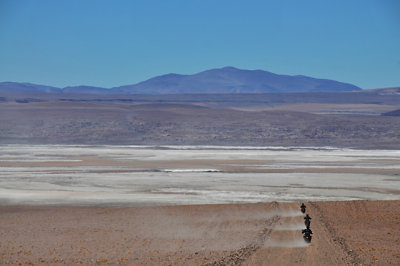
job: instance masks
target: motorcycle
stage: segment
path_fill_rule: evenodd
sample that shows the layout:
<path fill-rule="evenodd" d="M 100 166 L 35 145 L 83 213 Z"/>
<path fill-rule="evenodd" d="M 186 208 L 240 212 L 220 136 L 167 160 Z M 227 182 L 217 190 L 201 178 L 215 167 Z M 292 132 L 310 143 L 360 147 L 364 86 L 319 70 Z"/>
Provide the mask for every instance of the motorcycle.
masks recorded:
<path fill-rule="evenodd" d="M 310 243 L 312 238 L 311 234 L 307 233 L 306 232 L 303 236 L 304 240 L 308 243 Z"/>
<path fill-rule="evenodd" d="M 305 205 L 304 207 L 301 207 L 301 212 L 304 214 L 306 210 L 306 209 Z"/>

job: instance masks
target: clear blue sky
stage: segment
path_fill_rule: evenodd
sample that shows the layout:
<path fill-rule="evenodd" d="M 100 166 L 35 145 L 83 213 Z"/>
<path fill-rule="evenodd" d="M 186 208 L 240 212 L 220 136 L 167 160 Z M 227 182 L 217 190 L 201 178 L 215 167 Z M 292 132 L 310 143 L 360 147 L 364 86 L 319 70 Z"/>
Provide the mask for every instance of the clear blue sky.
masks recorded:
<path fill-rule="evenodd" d="M 136 83 L 157 75 L 172 73 L 190 74 L 213 68 L 228 66 L 246 69 L 261 69 L 280 74 L 300 74 L 352 83 L 366 89 L 382 87 L 400 86 L 400 0 L 301 0 L 288 1 L 182 0 L 135 0 L 131 1 L 73 0 L 0 0 L 0 81 L 30 82 L 61 87 L 69 85 L 89 85 L 107 87 Z"/>

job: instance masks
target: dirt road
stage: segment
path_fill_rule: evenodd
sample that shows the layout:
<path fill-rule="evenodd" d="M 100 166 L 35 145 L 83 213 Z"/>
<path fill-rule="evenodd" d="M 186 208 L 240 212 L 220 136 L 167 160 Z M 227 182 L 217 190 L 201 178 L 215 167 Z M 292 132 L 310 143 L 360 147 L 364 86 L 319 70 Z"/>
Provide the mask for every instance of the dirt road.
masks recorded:
<path fill-rule="evenodd" d="M 312 218 L 311 227 L 315 235 L 311 244 L 306 244 L 302 238 L 301 231 L 304 227 L 303 217 L 299 210 L 299 203 L 278 203 L 180 206 L 112 208 L 0 206 L 0 265 L 25 265 L 68 265 L 75 264 L 94 265 L 99 264 L 150 265 L 311 265 L 396 264 L 400 264 L 400 231 L 399 226 L 400 214 L 398 201 L 356 202 L 330 202 L 306 203 L 308 212 Z M 367 220 L 362 217 L 372 215 L 380 218 Z M 375 229 L 380 225 L 379 234 Z"/>

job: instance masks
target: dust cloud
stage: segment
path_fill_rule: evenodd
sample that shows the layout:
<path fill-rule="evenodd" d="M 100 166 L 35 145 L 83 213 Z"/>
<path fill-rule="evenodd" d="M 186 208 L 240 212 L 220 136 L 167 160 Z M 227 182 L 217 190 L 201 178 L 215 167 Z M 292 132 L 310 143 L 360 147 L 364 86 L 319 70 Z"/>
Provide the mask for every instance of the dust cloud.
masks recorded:
<path fill-rule="evenodd" d="M 306 247 L 310 244 L 306 243 L 303 239 L 298 239 L 290 241 L 284 240 L 286 241 L 281 240 L 277 240 L 271 239 L 272 240 L 268 240 L 265 242 L 265 246 L 270 247 L 278 247 L 291 248 L 302 247 Z"/>
<path fill-rule="evenodd" d="M 271 229 L 279 231 L 286 231 L 297 230 L 301 230 L 305 228 L 305 227 L 304 223 L 300 222 L 296 223 L 290 224 L 283 224 L 277 225 L 272 228 Z"/>
<path fill-rule="evenodd" d="M 187 250 L 234 250 L 250 245 L 259 234 L 267 229 L 274 231 L 281 231 L 286 230 L 299 231 L 304 228 L 304 224 L 300 224 L 301 220 L 296 220 L 296 217 L 302 215 L 301 211 L 276 209 L 252 211 L 242 210 L 240 212 L 220 211 L 208 215 L 204 215 L 200 212 L 194 212 L 186 216 L 176 216 L 166 211 L 157 210 L 153 211 L 149 210 L 142 215 L 149 217 L 146 227 L 138 233 L 138 236 L 145 239 L 161 239 L 167 241 L 177 241 L 185 238 L 185 243 L 181 248 Z M 301 247 L 307 245 L 302 245 L 303 239 L 288 242 L 277 240 L 268 240 L 265 245 L 280 247 L 280 246 Z M 282 224 L 275 224 L 270 221 L 278 217 L 282 218 L 289 217 L 293 222 L 287 221 Z M 161 249 L 169 249 L 167 246 Z"/>

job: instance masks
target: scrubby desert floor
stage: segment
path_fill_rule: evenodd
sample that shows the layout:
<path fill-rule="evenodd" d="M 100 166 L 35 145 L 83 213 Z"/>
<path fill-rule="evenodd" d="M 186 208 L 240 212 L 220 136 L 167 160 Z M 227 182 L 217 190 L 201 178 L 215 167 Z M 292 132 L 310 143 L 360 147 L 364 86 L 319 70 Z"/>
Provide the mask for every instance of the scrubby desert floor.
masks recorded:
<path fill-rule="evenodd" d="M 312 218 L 311 228 L 315 234 L 310 245 L 302 240 L 301 229 L 305 227 L 298 203 L 277 203 L 202 205 L 106 208 L 100 207 L 0 206 L 0 264 L 64 265 L 78 264 L 91 265 L 97 264 L 148 265 L 326 265 L 350 265 L 357 264 L 400 265 L 400 201 L 343 201 L 341 202 L 307 202 L 307 211 Z"/>
<path fill-rule="evenodd" d="M 353 147 L 365 149 L 400 149 L 399 135 L 400 129 L 400 117 L 388 112 L 400 109 L 400 97 L 396 87 L 388 90 L 337 93 L 249 94 L 140 95 L 52 94 L 34 94 L 0 93 L 0 143 L 41 144 L 114 144 L 127 145 L 131 144 L 148 145 L 202 145 L 301 146 L 318 146 Z"/>

